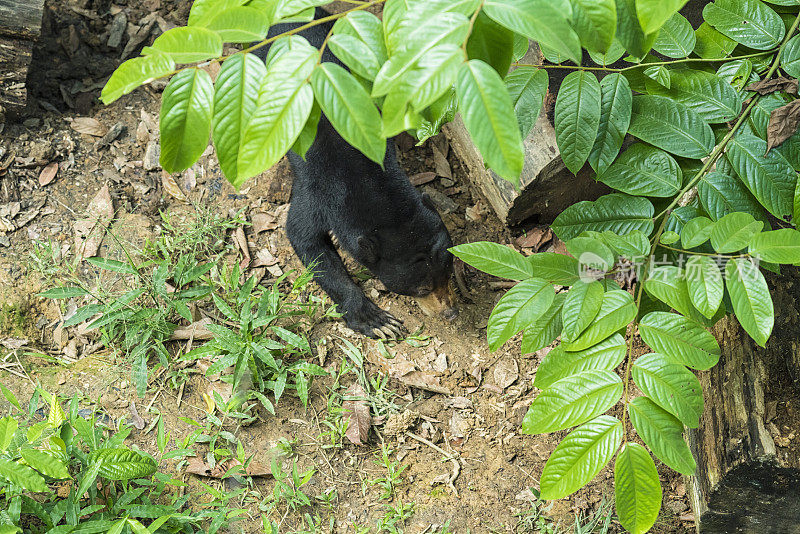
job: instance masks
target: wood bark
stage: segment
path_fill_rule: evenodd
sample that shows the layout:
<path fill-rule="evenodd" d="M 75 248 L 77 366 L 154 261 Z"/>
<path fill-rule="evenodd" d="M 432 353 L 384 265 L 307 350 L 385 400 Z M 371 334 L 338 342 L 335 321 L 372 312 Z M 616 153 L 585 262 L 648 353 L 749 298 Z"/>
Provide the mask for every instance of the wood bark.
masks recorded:
<path fill-rule="evenodd" d="M 695 476 L 688 477 L 687 487 L 699 532 L 705 534 L 759 533 L 800 533 L 800 389 L 800 353 L 798 347 L 800 324 L 797 302 L 800 297 L 800 284 L 796 272 L 791 276 L 771 277 L 771 287 L 776 313 L 775 328 L 765 348 L 758 347 L 733 318 L 725 318 L 713 329 L 723 351 L 719 364 L 710 370 L 699 374 L 706 406 L 698 429 L 688 431 L 688 440 L 698 465 Z"/>
<path fill-rule="evenodd" d="M 25 85 L 29 64 L 31 60 L 34 41 L 39 37 L 41 26 L 44 0 L 0 0 L 0 105 L 4 108 L 19 108 L 24 107 L 27 95 Z"/>

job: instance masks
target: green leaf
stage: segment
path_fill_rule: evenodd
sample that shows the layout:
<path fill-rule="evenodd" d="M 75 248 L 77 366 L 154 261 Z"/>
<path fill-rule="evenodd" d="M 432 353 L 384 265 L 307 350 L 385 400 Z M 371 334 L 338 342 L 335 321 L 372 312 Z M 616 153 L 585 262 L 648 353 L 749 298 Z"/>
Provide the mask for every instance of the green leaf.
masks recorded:
<path fill-rule="evenodd" d="M 89 455 L 89 464 L 101 463 L 99 475 L 109 480 L 128 480 L 132 478 L 141 478 L 148 477 L 155 473 L 157 468 L 155 461 L 150 457 L 142 453 L 124 448 L 118 448 L 114 449 L 100 449 L 92 451 Z"/>
<path fill-rule="evenodd" d="M 615 334 L 605 340 L 587 349 L 576 352 L 566 352 L 563 345 L 559 345 L 547 354 L 537 369 L 533 385 L 544 390 L 557 381 L 570 376 L 578 374 L 584 371 L 597 370 L 613 370 L 625 359 L 626 347 L 625 339 L 619 334 Z"/>
<path fill-rule="evenodd" d="M 661 485 L 655 465 L 650 455 L 644 447 L 635 443 L 626 443 L 622 448 L 617 456 L 614 473 L 615 483 L 615 498 L 616 510 L 621 526 L 633 534 L 643 534 L 649 531 L 657 519 L 661 505 L 662 495 Z"/>
<path fill-rule="evenodd" d="M 800 179 L 798 179 L 795 190 L 793 201 L 793 212 L 792 221 L 796 227 L 800 224 Z"/>
<path fill-rule="evenodd" d="M 419 33 L 419 37 L 414 41 L 407 42 L 400 47 L 390 55 L 389 60 L 384 63 L 377 75 L 372 90 L 372 97 L 378 97 L 388 94 L 405 75 L 434 48 L 438 46 L 448 44 L 460 46 L 469 33 L 469 19 L 456 13 L 452 13 L 446 16 L 441 14 L 413 32 L 410 38 L 414 39 Z"/>
<path fill-rule="evenodd" d="M 252 7 L 238 6 L 220 12 L 203 25 L 218 34 L 224 42 L 235 43 L 249 43 L 262 40 L 267 34 L 270 23 L 269 16 L 263 11 Z"/>
<path fill-rule="evenodd" d="M 548 75 L 546 70 L 533 67 L 522 66 L 509 73 L 505 78 L 506 89 L 511 97 L 521 136 L 523 139 L 527 137 L 534 125 L 539 115 L 548 87 Z"/>
<path fill-rule="evenodd" d="M 562 336 L 562 341 L 570 341 L 575 339 L 590 325 L 597 315 L 603 302 L 604 291 L 602 286 L 599 282 L 595 281 L 590 283 L 578 282 L 567 293 L 562 312 L 562 321 L 564 326 Z"/>
<path fill-rule="evenodd" d="M 603 53 L 608 51 L 613 41 L 616 31 L 617 20 L 616 5 L 614 0 L 573 0 L 572 5 L 572 26 L 586 49 Z"/>
<path fill-rule="evenodd" d="M 311 85 L 322 110 L 340 135 L 349 143 L 379 165 L 383 164 L 387 142 L 378 134 L 381 130 L 381 117 L 369 95 L 353 76 L 343 68 L 333 63 L 322 63 L 311 75 Z"/>
<path fill-rule="evenodd" d="M 313 18 L 313 8 L 330 3 L 330 0 L 284 0 L 278 3 L 275 16 L 276 20 L 281 19 L 285 21 L 294 15 L 310 10 Z"/>
<path fill-rule="evenodd" d="M 729 55 L 734 49 L 737 43 L 733 40 L 727 37 L 718 31 L 707 22 L 703 22 L 695 32 L 696 42 L 694 53 L 700 57 L 706 59 L 714 59 L 723 58 Z"/>
<path fill-rule="evenodd" d="M 694 31 L 688 20 L 679 13 L 674 13 L 661 28 L 653 45 L 654 50 L 661 54 L 670 58 L 681 58 L 688 57 L 695 48 L 696 38 Z"/>
<path fill-rule="evenodd" d="M 625 49 L 618 40 L 614 39 L 607 53 L 603 54 L 597 53 L 592 51 L 588 51 L 591 58 L 596 64 L 603 66 L 607 66 L 612 64 L 619 60 L 625 53 Z"/>
<path fill-rule="evenodd" d="M 771 115 L 774 110 L 787 104 L 783 97 L 778 94 L 772 93 L 760 98 L 752 109 L 749 119 L 749 123 L 752 127 L 752 133 L 763 139 L 767 139 L 767 129 Z"/>
<path fill-rule="evenodd" d="M 71 478 L 65 465 L 58 459 L 52 455 L 36 449 L 22 449 L 21 454 L 24 460 L 31 467 L 51 478 L 58 479 L 66 479 Z"/>
<path fill-rule="evenodd" d="M 555 295 L 553 286 L 544 280 L 537 278 L 530 278 L 512 287 L 499 301 L 490 315 L 487 326 L 487 338 L 490 350 L 495 351 L 519 331 L 527 327 L 536 319 L 545 313 L 553 302 Z"/>
<path fill-rule="evenodd" d="M 566 242 L 566 246 L 568 253 L 578 260 L 582 272 L 587 271 L 587 268 L 596 271 L 600 271 L 607 272 L 615 265 L 615 260 L 613 252 L 600 240 L 593 237 L 577 237 Z"/>
<path fill-rule="evenodd" d="M 100 98 L 103 103 L 107 105 L 140 86 L 155 79 L 169 75 L 175 67 L 175 63 L 169 55 L 157 53 L 147 56 L 134 58 L 126 61 L 117 68 L 107 82 L 102 91 Z"/>
<path fill-rule="evenodd" d="M 608 410 L 621 398 L 623 387 L 621 379 L 615 372 L 606 370 L 588 370 L 561 379 L 542 391 L 531 405 L 522 422 L 522 434 L 536 434 L 547 433 L 572 427 L 592 419 Z"/>
<path fill-rule="evenodd" d="M 615 290 L 604 293 L 602 304 L 592 323 L 575 341 L 562 343 L 566 351 L 580 351 L 586 349 L 607 338 L 619 330 L 627 326 L 636 317 L 637 308 L 630 293 L 620 290 Z"/>
<path fill-rule="evenodd" d="M 7 416 L 0 419 L 0 453 L 5 451 L 10 444 L 18 427 L 18 424 L 16 420 L 10 416 Z"/>
<path fill-rule="evenodd" d="M 137 272 L 135 268 L 128 263 L 103 257 L 95 257 L 91 258 L 87 258 L 87 262 L 101 269 L 128 274 L 136 274 Z"/>
<path fill-rule="evenodd" d="M 239 150 L 249 121 L 257 106 L 259 89 L 267 71 L 263 61 L 253 54 L 235 54 L 223 63 L 217 78 L 214 104 L 213 139 L 222 172 L 230 182 L 241 184 L 246 178 L 240 171 Z"/>
<path fill-rule="evenodd" d="M 748 251 L 751 256 L 759 257 L 763 261 L 782 264 L 796 264 L 800 263 L 800 232 L 795 229 L 786 228 L 777 230 L 765 232 L 754 235 L 750 241 Z"/>
<path fill-rule="evenodd" d="M 244 180 L 257 175 L 274 165 L 292 146 L 303 130 L 313 106 L 313 92 L 306 79 L 310 73 L 315 61 L 315 54 L 305 50 L 291 50 L 280 56 L 269 65 L 267 73 L 259 89 L 257 103 L 242 134 L 237 159 L 239 167 L 238 182 L 232 185 L 239 187 Z"/>
<path fill-rule="evenodd" d="M 707 4 L 703 10 L 703 19 L 720 32 L 733 40 L 750 48 L 761 50 L 768 50 L 779 46 L 785 35 L 785 27 L 779 15 L 774 11 L 758 0 L 716 0 L 715 2 Z"/>
<path fill-rule="evenodd" d="M 633 260 L 639 259 L 649 255 L 650 251 L 650 242 L 646 235 L 640 231 L 637 230 L 624 235 L 618 235 L 611 231 L 606 231 L 601 234 L 603 241 L 618 255 Z"/>
<path fill-rule="evenodd" d="M 486 0 L 483 5 L 483 9 L 487 15 L 500 24 L 517 33 L 555 50 L 579 65 L 581 57 L 581 48 L 578 36 L 569 23 L 572 13 L 571 4 L 566 0 Z"/>
<path fill-rule="evenodd" d="M 748 59 L 742 59 L 727 62 L 721 65 L 717 70 L 717 75 L 732 86 L 739 92 L 747 85 L 752 82 L 758 81 L 758 77 L 757 73 L 753 72 L 753 63 Z"/>
<path fill-rule="evenodd" d="M 730 140 L 726 154 L 728 160 L 742 181 L 761 204 L 771 213 L 779 218 L 792 213 L 795 188 L 797 179 L 797 175 L 785 158 L 775 151 L 771 151 L 766 156 L 766 141 L 749 134 L 741 134 Z"/>
<path fill-rule="evenodd" d="M 644 198 L 618 194 L 612 194 L 601 197 L 595 201 L 582 201 L 572 205 L 565 210 L 554 220 L 551 227 L 558 237 L 565 241 L 578 236 L 583 232 L 588 230 L 602 232 L 607 230 L 622 235 L 638 230 L 648 235 L 652 232 L 654 208 L 650 201 Z"/>
<path fill-rule="evenodd" d="M 429 24 L 440 15 L 444 13 L 459 14 L 468 18 L 480 7 L 480 0 L 402 0 L 395 2 L 388 2 L 383 11 L 383 23 L 387 46 L 392 56 L 409 43 L 436 40 Z M 431 25 L 437 27 L 439 21 Z M 466 32 L 462 39 L 467 37 Z"/>
<path fill-rule="evenodd" d="M 588 162 L 598 174 L 602 174 L 615 159 L 622 145 L 623 139 L 629 127 L 632 110 L 632 93 L 627 79 L 621 73 L 613 73 L 604 77 L 600 82 L 601 96 L 601 110 L 597 136 L 588 158 Z"/>
<path fill-rule="evenodd" d="M 404 76 L 399 84 L 403 88 L 395 88 L 407 93 L 409 101 L 416 112 L 422 112 L 446 93 L 451 91 L 460 67 L 464 63 L 463 52 L 458 46 L 451 44 L 444 44 L 430 49 Z"/>
<path fill-rule="evenodd" d="M 495 69 L 501 77 L 505 77 L 508 72 L 512 59 L 514 38 L 516 34 L 503 26 L 495 22 L 481 11 L 475 20 L 472 31 L 467 41 L 466 48 L 468 59 L 484 61 Z"/>
<path fill-rule="evenodd" d="M 692 428 L 698 428 L 700 417 L 703 411 L 703 398 L 701 385 L 697 377 L 682 365 L 670 361 L 661 354 L 652 353 L 641 356 L 637 359 L 632 367 L 632 375 L 635 383 L 651 400 L 676 417 L 685 425 Z"/>
<path fill-rule="evenodd" d="M 686 262 L 686 277 L 690 299 L 697 310 L 707 318 L 712 319 L 716 313 L 722 301 L 724 290 L 720 266 L 711 258 L 707 256 L 691 256 Z"/>
<path fill-rule="evenodd" d="M 682 269 L 678 267 L 670 265 L 666 265 L 657 267 L 651 270 L 646 281 L 644 283 L 644 288 L 649 295 L 665 303 L 680 313 L 686 316 L 691 316 L 693 312 L 693 308 L 690 297 L 686 278 Z"/>
<path fill-rule="evenodd" d="M 662 234 L 659 240 L 661 244 L 668 245 L 674 244 L 679 241 L 680 235 L 676 232 L 672 230 L 665 230 Z"/>
<path fill-rule="evenodd" d="M 537 253 L 527 258 L 532 270 L 537 276 L 553 284 L 564 285 L 571 285 L 578 281 L 580 277 L 578 260 L 572 257 L 563 254 L 553 253 Z"/>
<path fill-rule="evenodd" d="M 691 109 L 666 97 L 650 95 L 638 95 L 633 97 L 632 117 L 628 132 L 640 139 L 678 156 L 698 159 L 709 155 L 715 144 L 714 135 L 709 125 Z"/>
<path fill-rule="evenodd" d="M 201 27 L 176 27 L 165 32 L 155 39 L 151 48 L 144 50 L 148 56 L 150 49 L 168 55 L 175 63 L 184 64 L 193 63 L 221 56 L 223 52 L 222 48 L 223 42 L 219 34 L 211 30 Z"/>
<path fill-rule="evenodd" d="M 619 41 L 631 55 L 637 58 L 643 58 L 651 48 L 657 35 L 656 32 L 646 34 L 642 28 L 637 15 L 636 5 L 638 2 L 634 0 L 616 0 L 617 14 L 617 32 L 616 36 Z"/>
<path fill-rule="evenodd" d="M 456 84 L 459 101 L 459 107 L 465 126 L 487 165 L 503 178 L 514 183 L 519 180 L 524 161 L 522 142 L 519 129 L 508 127 L 516 122 L 512 103 L 503 83 L 496 71 L 482 61 L 472 60 L 467 62 L 461 67 Z"/>
<path fill-rule="evenodd" d="M 178 173 L 188 168 L 196 162 L 207 147 L 211 133 L 214 96 L 214 86 L 208 73 L 200 69 L 186 69 L 174 76 L 163 93 L 160 117 L 160 125 L 161 146 L 160 163 L 163 169 L 170 173 Z"/>
<path fill-rule="evenodd" d="M 714 224 L 711 220 L 706 217 L 696 217 L 689 221 L 681 230 L 681 242 L 684 248 L 689 249 L 696 248 L 709 240 Z"/>
<path fill-rule="evenodd" d="M 800 77 L 800 35 L 796 35 L 787 42 L 782 51 L 780 61 L 781 68 L 790 76 L 794 78 Z"/>
<path fill-rule="evenodd" d="M 648 93 L 668 97 L 675 101 L 683 104 L 696 113 L 705 121 L 709 123 L 721 123 L 734 120 L 741 111 L 742 98 L 731 85 L 716 75 L 702 71 L 687 69 L 677 69 L 672 71 L 671 80 L 671 86 L 667 88 L 654 84 L 648 85 Z"/>
<path fill-rule="evenodd" d="M 639 21 L 644 33 L 649 34 L 657 31 L 686 4 L 687 0 L 636 0 L 636 9 Z"/>
<path fill-rule="evenodd" d="M 313 143 L 316 137 L 319 122 L 321 118 L 321 109 L 315 100 L 308 118 L 305 125 L 291 149 L 302 158 L 305 158 L 306 153 Z"/>
<path fill-rule="evenodd" d="M 567 294 L 561 293 L 556 295 L 548 310 L 536 319 L 524 329 L 524 335 L 521 347 L 522 354 L 527 354 L 535 352 L 545 347 L 555 340 L 561 334 L 562 328 L 562 307 Z"/>
<path fill-rule="evenodd" d="M 47 492 L 49 489 L 44 480 L 37 472 L 30 468 L 4 458 L 0 458 L 0 476 L 12 483 L 28 491 L 37 492 Z"/>
<path fill-rule="evenodd" d="M 353 36 L 345 34 L 334 34 L 329 38 L 328 45 L 335 55 L 340 59 L 349 67 L 351 71 L 368 80 L 373 81 L 381 67 L 377 57 L 371 51 L 368 45 L 359 39 Z"/>
<path fill-rule="evenodd" d="M 656 82 L 657 85 L 663 86 L 663 88 L 668 89 L 671 87 L 671 78 L 670 71 L 662 65 L 657 65 L 650 67 L 643 70 L 643 74 L 652 80 Z"/>
<path fill-rule="evenodd" d="M 654 351 L 665 355 L 673 361 L 698 370 L 706 370 L 716 365 L 720 356 L 720 349 L 715 337 L 699 324 L 678 314 L 663 312 L 650 312 L 642 318 L 639 325 L 639 331 L 642 338 Z"/>
<path fill-rule="evenodd" d="M 493 242 L 482 242 L 468 243 L 452 247 L 448 250 L 457 257 L 472 266 L 490 275 L 516 280 L 523 280 L 533 277 L 534 269 L 530 262 L 530 257 L 526 257 L 509 247 Z"/>
<path fill-rule="evenodd" d="M 348 35 L 356 38 L 365 43 L 370 54 L 379 65 L 385 63 L 388 58 L 381 22 L 374 14 L 361 10 L 363 11 L 353 11 L 342 18 L 338 19 L 334 25 L 334 35 Z"/>
<path fill-rule="evenodd" d="M 557 143 L 559 148 L 561 157 L 567 167 L 573 174 L 577 174 L 588 158 L 598 132 L 601 110 L 601 92 L 599 83 L 595 74 L 585 71 L 574 71 L 565 77 L 560 87 L 555 106 L 555 112 L 554 123 Z"/>
<path fill-rule="evenodd" d="M 774 327 L 774 311 L 772 299 L 766 282 L 761 272 L 756 264 L 745 258 L 735 258 L 728 261 L 726 268 L 726 283 L 736 317 L 743 328 L 760 346 L 764 347 Z"/>
<path fill-rule="evenodd" d="M 732 253 L 741 250 L 747 246 L 753 236 L 762 230 L 763 222 L 757 221 L 748 213 L 737 212 L 725 216 L 715 223 L 710 236 L 712 246 L 714 250 L 720 253 Z"/>
<path fill-rule="evenodd" d="M 657 148 L 637 142 L 631 146 L 609 167 L 597 177 L 598 180 L 613 188 L 628 194 L 640 196 L 665 197 L 673 197 L 680 191 L 683 178 L 681 169 L 675 159 L 666 152 Z"/>
<path fill-rule="evenodd" d="M 646 397 L 638 397 L 628 404 L 628 410 L 632 423 L 637 432 L 644 442 L 660 460 L 673 469 L 687 476 L 693 475 L 696 469 L 696 464 L 682 434 L 684 426 L 679 420 Z"/>
<path fill-rule="evenodd" d="M 64 299 L 83 296 L 89 294 L 86 290 L 80 287 L 58 287 L 47 290 L 38 294 L 38 296 L 53 299 Z"/>
<path fill-rule="evenodd" d="M 767 216 L 766 212 L 741 181 L 736 178 L 718 171 L 714 171 L 702 177 L 697 186 L 698 196 L 701 204 L 712 220 L 718 220 L 728 214 L 736 212 L 744 212 L 752 214 L 758 220 L 766 221 Z"/>
<path fill-rule="evenodd" d="M 551 454 L 544 467 L 540 481 L 541 499 L 548 500 L 562 498 L 576 491 L 592 480 L 613 457 L 621 443 L 623 434 L 623 424 L 614 417 L 602 415 L 579 427 L 566 436 Z"/>
<path fill-rule="evenodd" d="M 218 13 L 224 10 L 236 7 L 243 3 L 242 0 L 195 0 L 192 4 L 188 18 L 188 26 L 203 26 Z"/>

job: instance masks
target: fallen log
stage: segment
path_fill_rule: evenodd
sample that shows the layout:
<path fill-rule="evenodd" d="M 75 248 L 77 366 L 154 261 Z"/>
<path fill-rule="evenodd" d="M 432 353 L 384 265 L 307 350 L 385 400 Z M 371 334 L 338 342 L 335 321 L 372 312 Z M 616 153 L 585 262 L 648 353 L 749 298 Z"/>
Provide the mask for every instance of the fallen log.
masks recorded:
<path fill-rule="evenodd" d="M 726 318 L 715 327 L 714 331 L 723 352 L 719 364 L 712 369 L 698 374 L 704 391 L 705 407 L 699 428 L 688 431 L 688 440 L 698 466 L 695 476 L 688 477 L 687 489 L 700 533 L 709 534 L 800 532 L 800 378 L 800 351 L 798 347 L 800 282 L 796 276 L 772 277 L 771 284 L 776 313 L 775 329 L 765 348 L 758 347 L 733 318 Z"/>
<path fill-rule="evenodd" d="M 44 0 L 0 0 L 0 106 L 7 109 L 21 108 L 25 106 L 27 96 L 25 83 L 35 41 L 39 36 L 41 28 Z"/>

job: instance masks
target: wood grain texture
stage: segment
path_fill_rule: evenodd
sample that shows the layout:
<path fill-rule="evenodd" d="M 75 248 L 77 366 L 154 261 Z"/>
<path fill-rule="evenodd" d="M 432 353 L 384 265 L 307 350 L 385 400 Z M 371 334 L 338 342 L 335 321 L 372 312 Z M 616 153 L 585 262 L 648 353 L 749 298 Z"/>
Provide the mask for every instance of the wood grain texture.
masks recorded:
<path fill-rule="evenodd" d="M 0 0 L 0 107 L 22 108 L 25 104 L 27 94 L 25 86 L 25 82 L 32 55 L 33 43 L 39 37 L 41 28 L 44 0 Z"/>
<path fill-rule="evenodd" d="M 758 347 L 731 317 L 723 320 L 713 329 L 723 351 L 718 365 L 709 371 L 698 373 L 705 397 L 705 406 L 699 429 L 689 430 L 687 438 L 698 465 L 696 475 L 688 478 L 687 487 L 695 517 L 699 518 L 698 531 L 705 534 L 762 533 L 775 532 L 800 533 L 800 430 L 797 426 L 800 411 L 800 361 L 798 345 L 800 326 L 797 301 L 800 296 L 800 286 L 795 268 L 790 276 L 770 277 L 776 312 L 776 327 L 765 348 Z"/>

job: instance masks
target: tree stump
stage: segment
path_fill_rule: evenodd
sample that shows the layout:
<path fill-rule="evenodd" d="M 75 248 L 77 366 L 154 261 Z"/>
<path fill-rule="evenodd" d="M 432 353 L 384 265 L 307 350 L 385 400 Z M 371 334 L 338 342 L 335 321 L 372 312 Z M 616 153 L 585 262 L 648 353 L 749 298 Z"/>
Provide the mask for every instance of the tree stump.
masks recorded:
<path fill-rule="evenodd" d="M 31 60 L 34 41 L 39 37 L 42 19 L 44 0 L 0 0 L 0 105 L 4 108 L 21 108 L 25 106 L 27 94 L 25 84 L 29 65 Z"/>
<path fill-rule="evenodd" d="M 800 297 L 800 281 L 794 268 L 791 276 L 769 276 L 776 313 L 775 327 L 766 348 L 758 347 L 733 318 L 725 318 L 714 329 L 722 350 L 721 362 L 712 369 L 698 374 L 704 391 L 705 408 L 698 428 L 688 432 L 689 443 L 698 465 L 696 475 L 688 478 L 687 486 L 699 533 L 707 534 L 758 533 L 800 533 L 800 385 L 800 353 L 798 349 L 800 323 L 797 302 Z"/>

